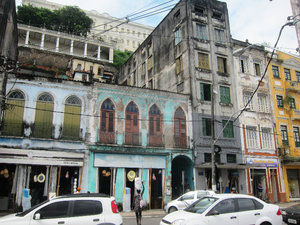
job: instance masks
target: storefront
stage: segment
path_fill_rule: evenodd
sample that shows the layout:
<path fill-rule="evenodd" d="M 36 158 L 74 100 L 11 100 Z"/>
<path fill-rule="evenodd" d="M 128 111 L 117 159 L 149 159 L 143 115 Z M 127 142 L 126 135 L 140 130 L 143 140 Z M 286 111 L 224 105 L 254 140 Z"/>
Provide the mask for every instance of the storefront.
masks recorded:
<path fill-rule="evenodd" d="M 282 176 L 279 163 L 277 158 L 267 158 L 251 157 L 247 157 L 246 162 L 248 167 L 246 170 L 247 176 L 248 194 L 250 194 L 263 199 L 268 200 L 273 203 L 276 202 L 280 202 L 285 201 L 285 193 L 283 185 Z M 262 192 L 261 190 L 262 187 Z"/>
<path fill-rule="evenodd" d="M 74 191 L 81 181 L 84 162 L 84 153 L 75 153 L 60 151 L 47 151 L 35 150 L 13 149 L 9 149 L 1 149 L 0 160 L 0 191 L 1 189 L 0 200 L 1 210 L 6 210 L 21 211 L 23 207 L 23 197 L 25 189 L 30 193 L 30 205 L 33 206 L 47 199 L 52 196 L 55 196 L 74 193 Z"/>
<path fill-rule="evenodd" d="M 291 201 L 300 200 L 300 167 L 299 162 L 285 162 L 285 164 L 283 164 L 283 169 L 285 181 L 286 195 L 287 201 Z"/>

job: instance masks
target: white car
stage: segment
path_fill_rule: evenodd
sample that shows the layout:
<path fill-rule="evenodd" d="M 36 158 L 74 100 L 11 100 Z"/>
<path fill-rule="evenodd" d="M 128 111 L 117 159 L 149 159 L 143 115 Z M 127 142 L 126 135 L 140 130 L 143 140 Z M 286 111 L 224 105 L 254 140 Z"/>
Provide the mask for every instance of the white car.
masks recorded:
<path fill-rule="evenodd" d="M 106 224 L 122 225 L 123 221 L 121 215 L 119 214 L 117 205 L 113 197 L 102 195 L 104 194 L 73 194 L 75 195 L 70 195 L 53 198 L 31 208 L 21 213 L 8 215 L 0 218 L 0 224 L 11 225 L 55 225 L 59 224 L 68 225 L 108 225 Z"/>
<path fill-rule="evenodd" d="M 237 194 L 216 194 L 214 195 L 205 197 L 197 201 L 184 210 L 174 212 L 165 216 L 160 223 L 160 225 L 221 225 L 249 225 L 247 224 L 256 225 L 282 225 L 282 215 L 279 206 L 266 203 L 258 198 L 247 195 Z"/>
<path fill-rule="evenodd" d="M 215 192 L 214 191 L 206 190 L 194 190 L 196 191 L 191 191 L 186 193 L 174 200 L 168 203 L 165 207 L 165 211 L 168 213 L 170 213 L 179 210 L 183 210 L 197 200 L 205 196 L 209 196 L 215 194 Z"/>

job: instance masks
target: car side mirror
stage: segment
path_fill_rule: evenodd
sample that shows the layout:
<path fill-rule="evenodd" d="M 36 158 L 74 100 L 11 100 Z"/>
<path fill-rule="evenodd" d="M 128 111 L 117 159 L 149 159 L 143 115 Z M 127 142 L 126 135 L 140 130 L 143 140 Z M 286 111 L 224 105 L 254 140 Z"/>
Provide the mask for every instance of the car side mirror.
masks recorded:
<path fill-rule="evenodd" d="M 36 213 L 35 215 L 34 213 L 34 220 L 40 220 L 40 213 Z"/>
<path fill-rule="evenodd" d="M 213 210 L 207 214 L 210 216 L 219 215 L 219 212 L 217 210 Z"/>

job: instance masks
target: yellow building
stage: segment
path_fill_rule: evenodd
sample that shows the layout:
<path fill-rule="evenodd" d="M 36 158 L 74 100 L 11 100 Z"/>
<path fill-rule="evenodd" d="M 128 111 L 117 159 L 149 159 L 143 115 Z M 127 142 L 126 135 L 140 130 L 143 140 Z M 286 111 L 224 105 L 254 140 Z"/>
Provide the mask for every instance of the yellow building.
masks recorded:
<path fill-rule="evenodd" d="M 300 197 L 300 140 L 299 136 L 300 128 L 300 57 L 277 51 L 272 60 L 268 68 L 270 80 L 273 103 L 274 114 L 276 123 L 276 130 L 278 154 L 281 156 L 282 167 L 286 192 L 286 196 L 287 202 Z"/>

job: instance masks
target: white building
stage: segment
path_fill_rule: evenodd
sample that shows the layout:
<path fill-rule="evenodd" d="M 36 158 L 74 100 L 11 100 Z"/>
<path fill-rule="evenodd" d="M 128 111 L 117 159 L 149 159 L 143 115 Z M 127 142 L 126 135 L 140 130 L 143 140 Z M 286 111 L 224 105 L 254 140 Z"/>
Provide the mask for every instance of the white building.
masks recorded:
<path fill-rule="evenodd" d="M 84 11 L 94 21 L 93 26 L 89 35 L 96 39 L 102 40 L 106 42 L 111 42 L 115 44 L 116 49 L 134 51 L 152 31 L 154 29 L 153 27 L 131 22 L 128 23 L 124 20 L 110 16 L 108 13 L 100 13 L 94 10 L 90 11 Z M 36 7 L 42 7 L 47 8 L 51 10 L 58 9 L 64 7 L 64 5 L 59 4 L 45 0 L 22 0 L 22 4 L 26 5 L 30 4 Z"/>

